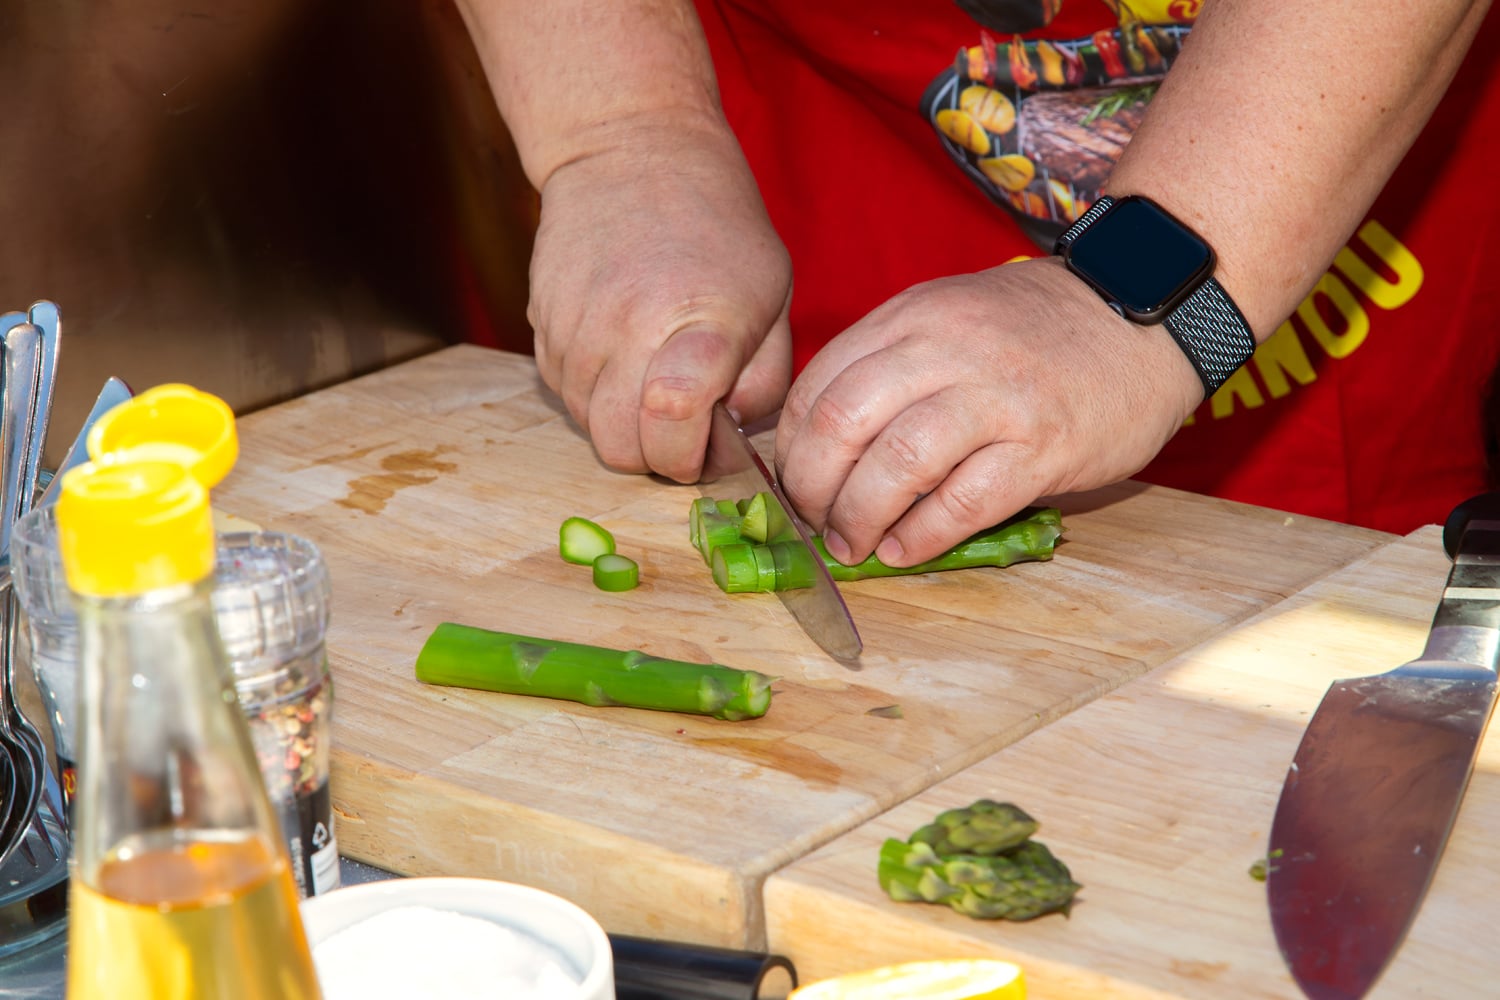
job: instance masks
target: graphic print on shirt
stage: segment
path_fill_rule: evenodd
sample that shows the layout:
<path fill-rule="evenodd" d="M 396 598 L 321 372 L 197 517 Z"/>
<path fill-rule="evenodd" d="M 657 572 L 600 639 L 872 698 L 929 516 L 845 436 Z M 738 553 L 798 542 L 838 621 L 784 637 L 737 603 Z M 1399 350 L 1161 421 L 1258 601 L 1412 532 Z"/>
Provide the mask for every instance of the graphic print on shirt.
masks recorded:
<path fill-rule="evenodd" d="M 1016 215 L 1029 235 L 1045 249 L 1094 202 L 1186 37 L 1199 0 L 1102 0 L 1116 15 L 1117 25 L 1073 40 L 1024 39 L 1021 33 L 1044 27 L 1056 14 L 1062 0 L 961 0 L 958 4 L 982 26 L 978 44 L 960 47 L 953 66 L 936 78 L 923 96 L 920 108 L 952 160 L 995 202 Z"/>
<path fill-rule="evenodd" d="M 946 152 L 992 201 L 1014 214 L 1043 252 L 1050 252 L 1057 236 L 1093 204 L 1188 34 L 1202 0 L 1101 0 L 1118 21 L 1117 25 L 1068 42 L 1020 36 L 1048 25 L 1060 9 L 1062 0 L 955 0 L 981 27 L 979 44 L 960 47 L 953 65 L 931 83 L 920 106 Z M 1407 304 L 1423 283 L 1422 266 L 1410 250 L 1374 218 L 1369 218 L 1302 303 L 1187 423 L 1223 420 L 1316 381 L 1321 364 L 1346 358 L 1364 344 L 1371 329 L 1372 311 L 1391 311 Z"/>

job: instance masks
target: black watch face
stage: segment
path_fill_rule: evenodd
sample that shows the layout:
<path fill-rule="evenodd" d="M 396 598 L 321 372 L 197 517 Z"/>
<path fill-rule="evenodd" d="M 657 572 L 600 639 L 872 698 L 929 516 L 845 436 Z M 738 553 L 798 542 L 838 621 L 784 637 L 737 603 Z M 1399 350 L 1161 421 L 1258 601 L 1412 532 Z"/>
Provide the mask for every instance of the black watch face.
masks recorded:
<path fill-rule="evenodd" d="M 1067 253 L 1068 264 L 1132 320 L 1144 323 L 1159 322 L 1214 272 L 1214 253 L 1204 241 L 1162 209 L 1143 199 L 1128 197 L 1120 200 L 1076 239 Z"/>

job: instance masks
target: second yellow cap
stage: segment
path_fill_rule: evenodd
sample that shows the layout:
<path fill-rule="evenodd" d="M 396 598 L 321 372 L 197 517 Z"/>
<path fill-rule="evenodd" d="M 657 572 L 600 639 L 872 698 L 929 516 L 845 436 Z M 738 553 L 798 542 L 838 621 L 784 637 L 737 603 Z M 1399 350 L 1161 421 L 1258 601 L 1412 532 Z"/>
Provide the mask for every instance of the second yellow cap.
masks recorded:
<path fill-rule="evenodd" d="M 233 411 L 223 399 L 185 384 L 169 383 L 149 389 L 103 414 L 86 438 L 89 457 L 96 462 L 122 458 L 169 461 L 184 465 L 203 486 L 211 489 L 227 475 L 237 459 L 238 444 Z"/>

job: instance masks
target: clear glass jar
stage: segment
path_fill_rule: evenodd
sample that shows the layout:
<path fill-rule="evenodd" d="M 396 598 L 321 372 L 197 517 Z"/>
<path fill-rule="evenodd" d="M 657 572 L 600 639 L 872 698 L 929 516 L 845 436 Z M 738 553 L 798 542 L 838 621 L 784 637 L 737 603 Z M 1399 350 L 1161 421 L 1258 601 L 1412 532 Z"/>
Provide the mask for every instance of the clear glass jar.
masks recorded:
<path fill-rule="evenodd" d="M 339 868 L 329 783 L 333 687 L 324 645 L 332 588 L 322 556 L 311 541 L 272 531 L 218 534 L 212 606 L 270 798 L 283 828 L 299 892 L 305 898 L 339 886 Z M 12 535 L 14 584 L 24 612 L 26 653 L 47 711 L 59 779 L 70 805 L 76 788 L 77 687 L 79 672 L 78 624 L 59 554 L 55 506 L 35 509 L 18 522 Z"/>
<path fill-rule="evenodd" d="M 325 647 L 331 592 L 326 566 L 318 549 L 304 538 L 276 532 L 225 533 L 217 536 L 215 583 L 212 597 L 216 620 L 270 799 L 283 827 L 299 892 L 304 897 L 324 893 L 340 886 L 340 874 L 329 783 L 333 687 Z"/>

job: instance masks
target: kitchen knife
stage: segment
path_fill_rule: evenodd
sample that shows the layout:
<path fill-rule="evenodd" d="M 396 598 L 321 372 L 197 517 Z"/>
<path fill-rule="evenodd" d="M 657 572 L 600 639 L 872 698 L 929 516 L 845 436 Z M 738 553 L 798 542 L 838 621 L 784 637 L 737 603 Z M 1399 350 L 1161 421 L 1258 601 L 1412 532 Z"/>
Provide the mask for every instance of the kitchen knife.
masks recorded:
<path fill-rule="evenodd" d="M 699 485 L 702 495 L 718 499 L 740 500 L 762 492 L 769 494 L 780 513 L 795 529 L 815 568 L 813 586 L 777 592 L 778 597 L 809 636 L 832 657 L 855 670 L 862 643 L 843 599 L 814 546 L 807 528 L 793 510 L 750 440 L 723 403 L 719 401 L 713 408 L 704 475 Z"/>
<path fill-rule="evenodd" d="M 1314 1000 L 1364 997 L 1397 951 L 1420 906 L 1445 845 L 1470 778 L 1481 739 L 1495 705 L 1497 660 L 1500 656 L 1500 492 L 1475 497 L 1456 508 L 1444 531 L 1454 561 L 1421 656 L 1387 673 L 1338 681 L 1331 686 L 1310 722 L 1287 774 L 1270 835 L 1266 883 L 1272 924 L 1284 960 L 1303 992 Z"/>

